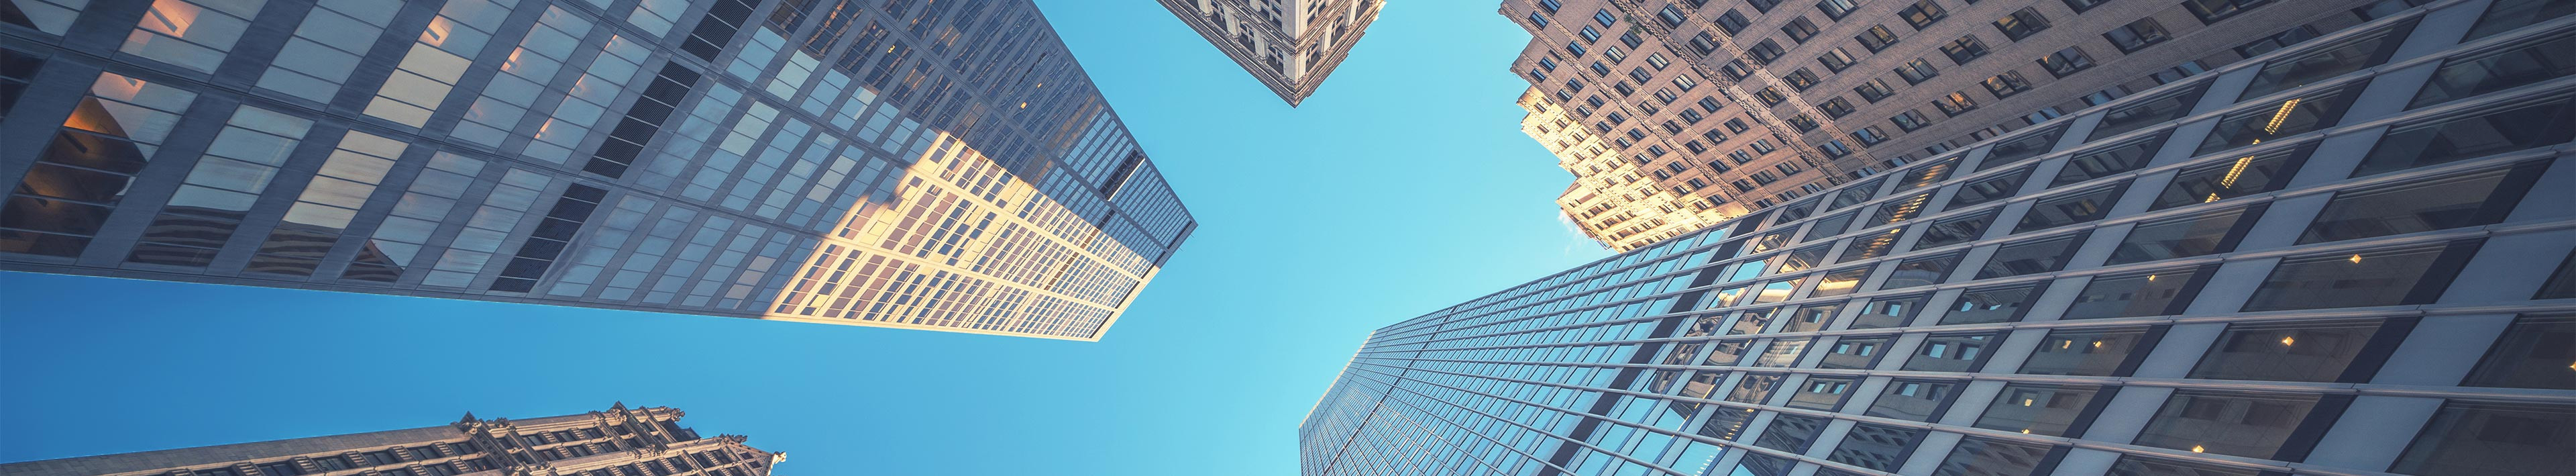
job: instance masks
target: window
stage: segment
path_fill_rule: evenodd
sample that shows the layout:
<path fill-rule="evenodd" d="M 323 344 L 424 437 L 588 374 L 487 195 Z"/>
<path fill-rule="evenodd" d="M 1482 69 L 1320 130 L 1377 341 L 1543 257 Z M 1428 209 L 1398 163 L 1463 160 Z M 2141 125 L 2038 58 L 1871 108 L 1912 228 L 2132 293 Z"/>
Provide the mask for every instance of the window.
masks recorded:
<path fill-rule="evenodd" d="M 2021 475 L 2034 473 L 2052 450 L 2049 446 L 1976 437 L 1966 437 L 1959 441 L 1931 474 L 1950 475 Z"/>
<path fill-rule="evenodd" d="M 2313 26 L 2305 25 L 2300 25 L 2233 48 L 2240 56 L 2249 57 L 2254 57 L 2314 38 L 2320 34 Z"/>
<path fill-rule="evenodd" d="M 240 476 L 240 473 L 228 468 L 215 468 L 213 469 L 199 470 L 193 471 L 192 476 Z"/>
<path fill-rule="evenodd" d="M 1749 27 L 1749 20 L 1738 12 L 1734 10 L 1730 9 L 1717 18 L 1717 25 L 1730 36 L 1736 35 L 1745 29 Z"/>
<path fill-rule="evenodd" d="M 1808 345 L 1812 343 L 1812 339 L 1804 339 L 1788 340 L 1784 339 L 1771 342 L 1749 365 L 1756 367 L 1789 367 L 1795 364 Z"/>
<path fill-rule="evenodd" d="M 2445 288 L 2480 242 L 2473 239 L 2444 244 L 2432 244 L 2284 258 L 2254 292 L 2242 311 L 2247 312 L 2348 307 L 2364 307 L 2430 303 Z"/>
<path fill-rule="evenodd" d="M 1903 464 L 1918 439 L 1926 430 L 1871 424 L 1859 424 L 1852 427 L 1841 442 L 1827 456 L 1828 460 L 1881 471 L 1895 471 Z"/>
<path fill-rule="evenodd" d="M 1819 77 L 1806 68 L 1799 68 L 1794 71 L 1782 77 L 1782 81 L 1798 91 L 1802 92 L 1815 86 L 1819 81 Z M 1846 114 L 1850 111 L 1847 103 L 1840 113 Z M 1841 114 L 1835 114 L 1831 111 L 1827 112 L 1838 118 Z"/>
<path fill-rule="evenodd" d="M 1593 17 L 1602 27 L 1611 27 L 1618 21 L 1618 17 L 1605 9 L 1599 9 Z"/>
<path fill-rule="evenodd" d="M 1874 103 L 1894 95 L 1893 89 L 1881 79 L 1871 79 L 1854 88 L 1855 92 L 1869 102 Z"/>
<path fill-rule="evenodd" d="M 2093 8 L 2111 1 L 2112 0 L 2062 0 L 2071 10 L 2079 14 L 2086 12 Z"/>
<path fill-rule="evenodd" d="M 2143 18 L 2107 32 L 2101 35 L 2123 53 L 2132 53 L 2169 40 L 2170 36 L 2162 26 L 2152 18 Z"/>
<path fill-rule="evenodd" d="M 1953 92 L 1935 99 L 1932 105 L 1949 117 L 1956 117 L 1978 108 L 1977 102 L 1962 92 Z"/>
<path fill-rule="evenodd" d="M 2071 75 L 2094 66 L 2093 60 L 2078 47 L 2069 46 L 2036 61 L 2054 77 L 2061 78 Z"/>
<path fill-rule="evenodd" d="M 203 72 L 213 73 L 248 28 L 250 22 L 264 7 L 265 0 L 239 1 L 197 2 L 182 0 L 158 0 L 152 2 L 144 17 L 123 43 L 119 51 Z M 17 8 L 10 8 L 12 16 L 19 16 Z"/>
<path fill-rule="evenodd" d="M 2404 31 L 2412 27 L 2410 22 L 2388 30 L 2383 30 L 2339 41 L 2336 45 L 2266 62 L 2239 98 L 2240 101 L 2259 97 L 2308 85 L 2316 81 L 2335 77 L 2385 62 L 2402 41 Z"/>
<path fill-rule="evenodd" d="M 1982 86 L 1998 99 L 2006 98 L 2027 91 L 2034 86 L 2016 71 L 2008 70 L 2002 73 L 1992 76 L 1981 81 Z"/>
<path fill-rule="evenodd" d="M 1542 28 L 1547 26 L 1551 23 L 1547 17 L 1537 12 L 1531 12 L 1526 18 L 1531 26 Z"/>
<path fill-rule="evenodd" d="M 1837 314 L 1840 309 L 1841 304 L 1813 304 L 1800 307 L 1789 322 L 1785 324 L 1779 332 L 1806 332 L 1820 330 Z"/>
<path fill-rule="evenodd" d="M 1870 267 L 1865 266 L 1856 268 L 1831 272 L 1824 274 L 1814 289 L 1810 292 L 1808 297 L 1824 297 L 1850 294 L 1855 291 L 1859 283 L 1866 279 L 1871 271 Z"/>
<path fill-rule="evenodd" d="M 1928 249 L 1976 240 L 1981 237 L 2000 211 L 1991 209 L 1986 211 L 1969 214 L 1937 221 L 1927 227 L 1914 245 L 1915 250 Z"/>
<path fill-rule="evenodd" d="M 2086 140 L 2096 140 L 2170 121 L 2188 114 L 2205 89 L 2206 85 L 2195 85 L 2178 91 L 2160 94 L 2153 98 L 2137 100 L 2127 104 L 2109 109 Z"/>
<path fill-rule="evenodd" d="M 1839 20 L 1845 17 L 1858 8 L 1854 0 L 1822 0 L 1816 4 L 1818 9 L 1828 17 L 1834 20 Z"/>
<path fill-rule="evenodd" d="M 2568 346 L 2567 342 L 2576 342 L 2576 314 L 2555 314 L 2551 315 L 2524 315 L 2516 318 L 2463 382 L 2462 386 L 2576 390 L 2576 378 L 2570 378 L 2568 362 L 2576 362 L 2576 346 Z"/>
<path fill-rule="evenodd" d="M 2127 180 L 2111 185 L 2057 195 L 2041 199 L 2030 208 L 2013 230 L 2016 234 L 2094 221 L 2103 218 L 2128 185 Z"/>
<path fill-rule="evenodd" d="M 1540 0 L 1538 5 L 1548 13 L 1551 14 L 1557 13 L 1561 7 L 1561 4 L 1559 0 Z"/>
<path fill-rule="evenodd" d="M 2229 160 L 2199 165 L 2182 169 L 2150 206 L 2150 211 L 2217 201 L 2277 190 L 2284 187 L 2314 147 L 2314 142 L 2294 147 L 2264 151 Z"/>
<path fill-rule="evenodd" d="M 1979 39 L 1972 35 L 1968 35 L 1959 38 L 1940 47 L 1941 51 L 1956 64 L 1964 65 L 1991 52 Z M 1901 68 L 1899 74 L 1905 74 Z"/>
<path fill-rule="evenodd" d="M 1882 51 L 1898 42 L 1898 38 L 1888 29 L 1882 25 L 1874 25 L 1855 37 L 1869 52 L 1876 53 Z"/>
<path fill-rule="evenodd" d="M 2337 192 L 2299 240 L 2298 245 L 2486 225 L 2501 222 L 2536 182 L 2547 161 L 2533 161 L 2511 167 L 2416 182 Z"/>
<path fill-rule="evenodd" d="M 2110 329 L 2060 329 L 2051 331 L 2024 363 L 2018 373 L 2034 375 L 2128 376 L 2163 332 L 2161 328 L 2137 327 Z"/>
<path fill-rule="evenodd" d="M 2063 126 L 2047 128 L 2031 133 L 1998 142 L 1980 162 L 1975 171 L 1990 170 L 2031 158 L 2049 152 L 2067 129 Z"/>
<path fill-rule="evenodd" d="M 2190 60 L 2165 70 L 2148 74 L 2148 78 L 2160 85 L 2172 83 L 2207 71 L 2207 67 L 2199 60 Z"/>
<path fill-rule="evenodd" d="M 2213 23 L 2230 18 L 2255 8 L 2270 4 L 2275 0 L 2183 0 L 2183 6 L 2205 24 Z"/>
<path fill-rule="evenodd" d="M 2132 229 L 2125 240 L 2114 250 L 2105 265 L 2118 265 L 2230 252 L 2264 210 L 2267 204 L 2258 205 L 2183 217 L 2170 218 L 2141 222 Z"/>
<path fill-rule="evenodd" d="M 2105 475 L 2110 476 L 2269 476 L 2261 470 L 2219 466 L 2202 463 L 2146 457 L 2131 454 L 2120 456 Z"/>
<path fill-rule="evenodd" d="M 2409 110 L 2459 99 L 2518 87 L 2549 79 L 2576 74 L 2576 57 L 2569 52 L 2576 52 L 2576 35 L 2560 35 L 2555 38 L 2533 41 L 2525 46 L 2446 60 L 2409 104 Z"/>
<path fill-rule="evenodd" d="M 2386 320 L 2352 320 L 2281 323 L 2232 323 L 2189 374 L 2189 378 L 2210 379 L 2357 383 L 2367 381 L 2379 366 L 2380 361 L 2361 358 L 2369 347 L 2384 347 L 2376 353 L 2381 360 L 2414 324 L 2412 317 Z M 2394 333 L 2381 342 L 2374 344 L 2374 337 L 2381 333 Z"/>
<path fill-rule="evenodd" d="M 1955 157 L 1919 167 L 1904 174 L 1901 181 L 1895 184 L 1890 193 L 1901 192 L 1924 186 L 1944 180 L 1956 169 L 1960 159 Z"/>
<path fill-rule="evenodd" d="M 1983 332 L 1968 334 L 1942 334 L 1930 336 L 1923 341 L 1912 356 L 1902 365 L 1902 370 L 1911 371 L 1956 372 L 1976 372 L 1988 355 L 1987 349 L 2001 340 L 2001 333 Z"/>
<path fill-rule="evenodd" d="M 1942 255 L 1908 259 L 1897 265 L 1880 289 L 1894 289 L 1939 284 L 1956 268 L 1963 256 L 1959 253 L 1950 253 Z"/>
<path fill-rule="evenodd" d="M 2320 400 L 2318 395 L 2256 392 L 2237 390 L 2176 390 L 2131 444 L 2181 450 L 2268 459 L 2273 458 Z"/>
<path fill-rule="evenodd" d="M 1856 337 L 1848 336 L 1840 339 L 1833 344 L 1820 362 L 1818 368 L 1835 369 L 1868 369 L 1873 366 L 1892 338 L 1883 336 L 1873 337 Z"/>
<path fill-rule="evenodd" d="M 2576 253 L 2571 253 L 2567 259 L 2563 259 L 2557 269 L 2543 284 L 2539 291 L 2535 293 L 2532 299 L 2553 299 L 2576 298 Z"/>
<path fill-rule="evenodd" d="M 1870 221 L 1865 224 L 1864 228 L 1874 227 L 1909 220 L 1921 215 L 1924 211 L 1933 192 L 1927 192 L 1890 201 L 1880 205 Z"/>
<path fill-rule="evenodd" d="M 1800 241 L 1804 242 L 1837 235 L 1846 230 L 1851 222 L 1856 218 L 1858 214 L 1845 214 L 1818 220 L 1808 229 Z"/>
<path fill-rule="evenodd" d="M 1927 116 L 1922 114 L 1918 111 L 1910 109 L 1888 119 L 1903 131 L 1911 132 L 1928 126 L 1932 123 Z"/>
<path fill-rule="evenodd" d="M 1904 327 L 1911 320 L 1922 305 L 1926 296 L 1912 296 L 1884 297 L 1871 299 L 1846 329 L 1858 329 Z"/>
<path fill-rule="evenodd" d="M 1916 30 L 1921 30 L 1947 17 L 1947 12 L 1934 0 L 1920 0 L 1899 10 L 1898 16 L 1903 19 Z"/>
<path fill-rule="evenodd" d="M 1759 64 L 1768 65 L 1785 54 L 1785 49 L 1772 40 L 1765 39 L 1746 48 L 1747 53 Z"/>
<path fill-rule="evenodd" d="M 1601 34 L 1592 27 L 1587 26 L 1578 31 L 1578 33 L 1586 43 L 1596 42 L 1601 38 Z"/>
<path fill-rule="evenodd" d="M 274 463 L 267 463 L 258 465 L 259 471 L 263 476 L 294 476 L 306 474 L 301 468 L 292 462 L 276 462 Z"/>
<path fill-rule="evenodd" d="M 1867 146 L 1876 145 L 1884 142 L 1889 139 L 1880 129 L 1874 126 L 1864 126 L 1852 133 L 1853 138 Z"/>
<path fill-rule="evenodd" d="M 2576 137 L 2576 98 L 2561 98 L 2556 100 L 2485 113 L 2476 116 L 2451 118 L 2435 122 L 2392 127 L 2363 159 L 2352 176 L 2359 177 L 2565 143 Z"/>
<path fill-rule="evenodd" d="M 2089 417 L 2088 410 L 2097 411 L 2094 407 L 2096 402 L 2106 403 L 2109 399 L 2101 386 L 2016 383 L 2005 387 L 1973 425 L 1979 428 L 2052 436 L 2071 436 L 2080 434 Z"/>
<path fill-rule="evenodd" d="M 2007 198 L 2013 196 L 2031 174 L 2032 168 L 2026 168 L 1966 183 L 1958 189 L 1947 209 L 1957 209 Z"/>
<path fill-rule="evenodd" d="M 2145 165 L 2165 141 L 2165 133 L 2152 136 L 2128 140 L 2077 153 L 2062 167 L 2048 187 L 2056 187 L 2085 182 L 2136 169 Z"/>
<path fill-rule="evenodd" d="M 1833 411 L 1839 408 L 1850 389 L 1856 385 L 1855 379 L 1810 376 L 1783 406 L 1828 411 Z"/>
<path fill-rule="evenodd" d="M 1804 16 L 1793 18 L 1779 29 L 1795 43 L 1802 44 L 1819 33 L 1818 27 Z"/>
<path fill-rule="evenodd" d="M 1962 293 L 1949 312 L 1945 313 L 1939 321 L 1939 325 L 1974 324 L 2020 321 L 2030 306 L 2046 288 L 2048 282 L 2040 282 L 1972 289 Z"/>
<path fill-rule="evenodd" d="M 2565 449 L 2576 446 L 2576 405 L 2523 402 L 2494 402 L 2455 399 L 2445 402 L 2388 471 L 2405 474 L 2436 475 L 2468 474 L 2535 475 L 2561 473 L 2576 461 Z"/>
<path fill-rule="evenodd" d="M 2025 7 L 1993 22 L 1994 27 L 2006 35 L 2009 39 L 2017 41 L 2038 33 L 2050 27 L 2049 20 L 2037 12 L 2033 8 Z"/>
<path fill-rule="evenodd" d="M 1818 57 L 1817 61 L 1829 70 L 1829 72 L 1838 73 L 1854 65 L 1858 60 L 1839 47 L 1834 47 Z"/>
<path fill-rule="evenodd" d="M 1950 381 L 1928 380 L 1895 380 L 1886 386 L 1884 391 L 1864 414 L 1868 416 L 1916 421 L 1930 421 L 1946 409 L 1956 395 L 1960 383 Z"/>
<path fill-rule="evenodd" d="M 1797 453 L 1805 452 L 1829 420 L 1812 417 L 1783 414 L 1776 414 L 1770 424 L 1756 439 L 1755 446 Z"/>

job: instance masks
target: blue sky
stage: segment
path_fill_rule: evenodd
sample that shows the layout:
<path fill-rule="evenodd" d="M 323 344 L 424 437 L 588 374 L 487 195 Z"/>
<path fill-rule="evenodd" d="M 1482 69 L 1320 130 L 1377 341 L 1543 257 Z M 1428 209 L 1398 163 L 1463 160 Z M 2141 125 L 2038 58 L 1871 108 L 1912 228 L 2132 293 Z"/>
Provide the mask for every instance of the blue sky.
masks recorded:
<path fill-rule="evenodd" d="M 1296 474 L 1295 426 L 1372 329 L 1608 255 L 1561 224 L 1551 201 L 1569 180 L 1542 148 L 1519 132 L 1513 100 L 1524 86 L 1507 68 L 1528 37 L 1485 2 L 1393 2 L 1318 94 L 1291 110 L 1153 1 L 1041 0 L 1040 5 L 1201 222 L 1199 230 L 1100 343 L 1093 343 L 325 292 L 0 273 L 0 461 L 18 461 L 437 425 L 462 416 L 537 416 L 584 412 L 617 402 L 680 407 L 701 432 L 750 435 L 753 446 L 790 453 L 782 474 L 1101 475 Z"/>

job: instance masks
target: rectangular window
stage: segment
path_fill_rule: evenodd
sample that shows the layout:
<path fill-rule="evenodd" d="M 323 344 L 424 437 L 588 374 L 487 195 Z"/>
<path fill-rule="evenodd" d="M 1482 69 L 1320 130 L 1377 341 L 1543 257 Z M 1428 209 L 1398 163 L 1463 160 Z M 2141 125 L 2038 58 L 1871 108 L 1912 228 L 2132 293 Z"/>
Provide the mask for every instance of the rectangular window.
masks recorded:
<path fill-rule="evenodd" d="M 2342 40 L 2333 45 L 2310 50 L 2295 56 L 2276 59 L 2266 63 L 2240 96 L 2239 102 L 2308 85 L 2316 81 L 2336 77 L 2385 62 L 2394 52 L 2412 26 L 2413 21 L 2409 20 L 2394 27 Z"/>
<path fill-rule="evenodd" d="M 2026 167 L 2022 169 L 1966 183 L 1955 192 L 1954 197 L 1948 208 L 1956 209 L 2008 198 L 2013 196 L 2031 174 L 2031 168 Z"/>
<path fill-rule="evenodd" d="M 1779 332 L 1805 332 L 1822 330 L 1829 320 L 1833 318 L 1839 311 L 1841 304 L 1812 304 L 1800 307 L 1793 315 L 1791 320 L 1785 324 Z"/>
<path fill-rule="evenodd" d="M 2028 383 L 2017 383 L 2006 386 L 1974 424 L 1978 428 L 2052 436 L 2071 436 L 2080 434 L 2095 411 L 2109 400 L 2105 387 L 2084 385 L 2059 385 Z"/>
<path fill-rule="evenodd" d="M 2277 104 L 2260 106 L 2229 113 L 2221 117 L 2215 129 L 2201 143 L 2193 155 L 2202 155 L 2317 130 L 2333 126 L 2348 104 L 2358 93 L 2358 85 L 2349 85 L 2313 93 L 2305 97 L 2286 99 Z"/>
<path fill-rule="evenodd" d="M 1800 386 L 1798 390 L 1784 406 L 1827 411 L 1838 410 L 1849 390 L 1856 385 L 1855 379 L 1811 376 Z"/>
<path fill-rule="evenodd" d="M 2270 4 L 2275 0 L 2184 0 L 2182 5 L 2205 24 L 2209 24 L 2230 18 L 2255 8 Z"/>
<path fill-rule="evenodd" d="M 2505 48 L 2490 52 L 2446 60 L 2407 106 L 2412 109 L 2522 86 L 2546 80 L 2576 74 L 2576 34 L 2560 34 L 2550 38 L 2527 41 L 2524 46 Z"/>
<path fill-rule="evenodd" d="M 1893 32 L 1882 25 L 1875 25 L 1854 37 L 1871 53 L 1881 52 L 1898 42 L 1898 37 Z"/>
<path fill-rule="evenodd" d="M 1968 437 L 1959 441 L 1931 474 L 1952 475 L 2022 475 L 2035 473 L 2041 463 L 2048 460 L 2047 455 L 2052 451 L 2051 446 L 1975 437 Z"/>
<path fill-rule="evenodd" d="M 1998 99 L 2006 98 L 2034 88 L 2032 84 L 2017 72 L 2009 70 L 1982 80 L 1980 84 Z"/>
<path fill-rule="evenodd" d="M 1834 20 L 1839 20 L 1847 16 L 1858 8 L 1854 0 L 1823 0 L 1816 3 L 1817 8 L 1828 17 Z"/>
<path fill-rule="evenodd" d="M 2566 143 L 2576 136 L 2576 98 L 2561 97 L 2554 100 L 2537 99 L 2511 109 L 2392 127 L 2363 159 L 2352 176 L 2360 177 Z"/>
<path fill-rule="evenodd" d="M 2351 396 L 2336 396 L 2334 402 L 2324 402 L 2319 395 L 2257 392 L 2234 390 L 2177 390 L 2168 399 L 2132 444 L 2189 451 L 2267 459 L 2301 459 L 2303 455 L 2281 455 L 2281 451 L 2315 409 L 2323 421 L 2334 420 Z"/>
<path fill-rule="evenodd" d="M 1881 79 L 1871 79 L 1854 88 L 1854 91 L 1867 101 L 1874 103 L 1894 95 L 1892 88 Z"/>
<path fill-rule="evenodd" d="M 2109 109 L 2087 138 L 2088 142 L 2163 123 L 2179 118 L 2189 113 L 2207 87 L 2203 84 L 2186 87 L 2178 91 L 2160 94 L 2154 97 L 2134 100 L 2122 105 Z"/>
<path fill-rule="evenodd" d="M 2053 53 L 2036 61 L 2054 77 L 2061 78 L 2071 75 L 2094 66 L 2093 60 L 2078 47 L 2071 46 Z"/>
<path fill-rule="evenodd" d="M 2124 54 L 2132 53 L 2169 40 L 2170 36 L 2162 26 L 2152 18 L 2143 18 L 2101 34 L 2104 38 Z"/>
<path fill-rule="evenodd" d="M 2075 153 L 2060 170 L 2048 187 L 2052 188 L 2089 181 L 2137 169 L 2144 166 L 2162 146 L 2167 134 L 2160 133 L 2153 136 L 2137 138 Z"/>
<path fill-rule="evenodd" d="M 1777 414 L 1766 429 L 1756 439 L 1755 446 L 1797 453 L 1806 451 L 1829 420 L 1821 418 L 1783 414 Z"/>
<path fill-rule="evenodd" d="M 1813 339 L 1802 339 L 1788 340 L 1784 339 L 1771 342 L 1749 365 L 1756 367 L 1789 367 L 1795 364 Z"/>
<path fill-rule="evenodd" d="M 1989 53 L 1990 49 L 1974 36 L 1970 35 L 1961 37 L 1938 48 L 1957 65 L 1964 65 Z M 1922 82 L 1909 77 L 1910 81 L 1917 83 Z M 1925 75 L 1926 80 L 1931 75 Z M 1902 69 L 1899 74 L 1903 74 Z"/>
<path fill-rule="evenodd" d="M 1934 0 L 1920 0 L 1899 10 L 1898 16 L 1903 19 L 1918 32 L 1946 17 L 1948 12 Z"/>
<path fill-rule="evenodd" d="M 1919 216 L 1924 212 L 1933 192 L 1926 192 L 1911 196 L 1895 199 L 1880 205 L 1869 221 L 1863 227 L 1868 228 L 1909 220 Z"/>
<path fill-rule="evenodd" d="M 1932 105 L 1949 117 L 1955 117 L 1974 110 L 1979 107 L 1976 101 L 1961 92 L 1953 92 L 1935 99 Z"/>
<path fill-rule="evenodd" d="M 1854 292 L 1859 283 L 1866 279 L 1872 268 L 1865 266 L 1851 269 L 1834 271 L 1824 274 L 1814 289 L 1810 293 L 1808 297 L 1823 297 L 1845 295 Z"/>
<path fill-rule="evenodd" d="M 2248 312 L 2349 307 L 2364 307 L 2431 303 L 2442 292 L 2481 243 L 2477 238 L 2453 242 L 2284 258 L 2258 287 L 2242 310 Z"/>
<path fill-rule="evenodd" d="M 2487 225 L 2501 222 L 2537 181 L 2549 162 L 2544 160 L 2528 162 L 2510 167 L 2421 181 L 2337 192 L 2299 239 L 2298 245 Z"/>
<path fill-rule="evenodd" d="M 2571 462 L 2567 448 L 2576 447 L 2576 405 L 2526 402 L 2490 402 L 2454 399 L 2444 403 L 2404 452 L 2399 454 L 2389 471 L 2404 474 L 2460 474 L 2539 475 L 2565 472 Z"/>
<path fill-rule="evenodd" d="M 2056 126 L 1997 142 L 1980 162 L 1975 171 L 1985 171 L 2016 163 L 2049 152 L 2063 135 L 2066 130 L 2066 126 Z"/>
<path fill-rule="evenodd" d="M 1981 237 L 2000 211 L 1991 209 L 1986 211 L 1940 220 L 1928 226 L 1918 239 L 1914 246 L 1915 250 L 1928 249 L 1976 240 Z"/>
<path fill-rule="evenodd" d="M 1819 368 L 1834 369 L 1868 369 L 1873 367 L 1892 337 L 1862 337 L 1846 336 L 1836 341 L 1819 363 Z"/>
<path fill-rule="evenodd" d="M 1941 316 L 1940 325 L 1996 323 L 2001 322 L 2015 322 L 2022 319 L 2030 306 L 2046 288 L 2049 282 L 2041 282 L 1972 289 L 1963 293 L 1949 311 Z"/>
<path fill-rule="evenodd" d="M 1964 255 L 1957 253 L 1950 253 L 1943 255 L 1908 259 L 1898 265 L 1879 289 L 1893 289 L 1940 284 L 1954 270 Z"/>
<path fill-rule="evenodd" d="M 1993 22 L 1994 27 L 2005 34 L 2009 38 L 2016 41 L 2029 37 L 2047 29 L 2051 26 L 2050 21 L 2030 7 L 2025 7 Z"/>
<path fill-rule="evenodd" d="M 2202 277 L 2215 270 L 2206 267 L 2170 269 L 2102 276 L 2092 279 L 2060 319 L 2065 320 L 2172 315 L 2181 314 L 2196 294 Z"/>
<path fill-rule="evenodd" d="M 2188 378 L 2203 379 L 2357 383 L 2368 381 L 2386 357 L 2416 323 L 2413 318 L 2230 324 L 2189 374 Z"/>
<path fill-rule="evenodd" d="M 2307 158 L 2315 145 L 2311 143 L 2259 152 L 2226 161 L 2220 161 L 2183 168 L 2155 200 L 2148 210 L 2158 210 L 2204 203 L 2274 191 L 2286 186 L 2291 177 Z"/>
<path fill-rule="evenodd" d="M 1990 347 L 2001 341 L 2001 333 L 1982 332 L 1969 334 L 1943 334 L 1930 336 L 1923 341 L 1911 357 L 1902 366 L 1901 370 L 1939 372 L 1977 372 L 1988 356 Z"/>
<path fill-rule="evenodd" d="M 1850 429 L 1843 439 L 1827 456 L 1828 460 L 1881 471 L 1895 471 L 1903 464 L 1925 430 L 1872 424 L 1858 424 Z"/>
<path fill-rule="evenodd" d="M 1910 109 L 1888 119 L 1903 131 L 1911 132 L 1929 126 L 1931 122 L 1928 117 L 1915 110 Z"/>
<path fill-rule="evenodd" d="M 1906 326 L 1920 309 L 1927 297 L 1916 294 L 1916 296 L 1903 296 L 1872 298 L 1846 328 L 1852 329 L 1890 328 Z"/>
<path fill-rule="evenodd" d="M 2127 180 L 2106 186 L 2066 193 L 2040 199 L 2033 205 L 2017 224 L 2012 232 L 2016 234 L 2094 221 L 2103 218 L 2129 185 Z"/>
<path fill-rule="evenodd" d="M 1818 34 L 1819 30 L 1816 25 L 1806 18 L 1802 16 L 1793 18 L 1779 29 L 1795 43 L 1801 44 Z"/>
<path fill-rule="evenodd" d="M 1947 409 L 1960 386 L 1959 382 L 1935 380 L 1895 380 L 1888 384 L 1883 392 L 1864 414 L 1868 416 L 1915 421 L 1930 421 Z"/>
<path fill-rule="evenodd" d="M 2164 329 L 2156 327 L 2107 329 L 2060 329 L 2051 331 L 2024 363 L 2018 373 L 2032 375 L 2059 375 L 2125 377 L 2129 375 L 2161 336 Z"/>
<path fill-rule="evenodd" d="M 2110 261 L 2104 265 L 2126 265 L 2130 262 L 2150 262 L 2154 260 L 2172 260 L 2176 257 L 2194 257 L 2236 250 L 2236 246 L 2267 206 L 2267 202 L 2256 205 L 2194 216 L 2179 216 L 2175 219 L 2157 219 L 2153 221 L 2143 221 L 2128 232 L 2128 237 L 2110 252 Z"/>
<path fill-rule="evenodd" d="M 2576 315 L 2567 314 L 2521 315 L 2506 329 L 2465 380 L 2462 386 L 2576 390 L 2576 378 L 2570 378 L 2568 362 L 2576 362 L 2576 346 L 2566 345 L 2576 341 Z"/>

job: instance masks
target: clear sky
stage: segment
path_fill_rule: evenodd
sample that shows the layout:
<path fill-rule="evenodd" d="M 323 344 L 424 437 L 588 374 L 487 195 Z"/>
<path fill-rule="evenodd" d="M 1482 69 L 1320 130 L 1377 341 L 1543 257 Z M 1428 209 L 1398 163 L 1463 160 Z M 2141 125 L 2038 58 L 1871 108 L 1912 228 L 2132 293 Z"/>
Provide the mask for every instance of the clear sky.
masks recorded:
<path fill-rule="evenodd" d="M 1040 0 L 1041 7 L 1200 221 L 1199 230 L 1099 343 L 356 294 L 0 273 L 0 461 L 19 461 L 440 425 L 471 411 L 482 417 L 567 415 L 624 403 L 680 407 L 700 432 L 744 434 L 755 447 L 790 453 L 782 475 L 1294 475 L 1297 467 L 1295 427 L 1371 330 L 1608 255 L 1560 222 L 1552 201 L 1570 179 L 1544 150 L 1518 130 L 1520 80 L 1507 68 L 1528 36 L 1483 1 L 1394 1 L 1318 94 L 1292 110 L 1153 1 Z"/>

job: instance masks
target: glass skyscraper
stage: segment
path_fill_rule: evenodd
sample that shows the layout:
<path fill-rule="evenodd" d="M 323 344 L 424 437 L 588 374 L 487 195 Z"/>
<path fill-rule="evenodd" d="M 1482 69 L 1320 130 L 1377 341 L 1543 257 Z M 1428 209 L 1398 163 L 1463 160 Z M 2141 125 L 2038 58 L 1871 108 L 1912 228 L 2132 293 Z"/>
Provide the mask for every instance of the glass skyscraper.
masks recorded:
<path fill-rule="evenodd" d="M 564 305 L 1095 341 L 1192 231 L 1195 222 L 1034 6 L 1023 0 L 964 2 L 825 0 L 151 0 L 0 0 L 0 158 L 0 182 L 14 183 L 0 216 L 0 269 Z"/>
<path fill-rule="evenodd" d="M 2374 11 L 2376 19 L 1771 208 L 1376 330 L 1300 427 L 1303 475 L 1328 475 L 2192 475 L 2547 475 L 2576 464 L 2576 255 L 2576 77 L 2576 2 L 2549 0 L 2430 0 Z M 2200 8 L 2240 8 L 2263 2 L 2193 1 Z"/>

